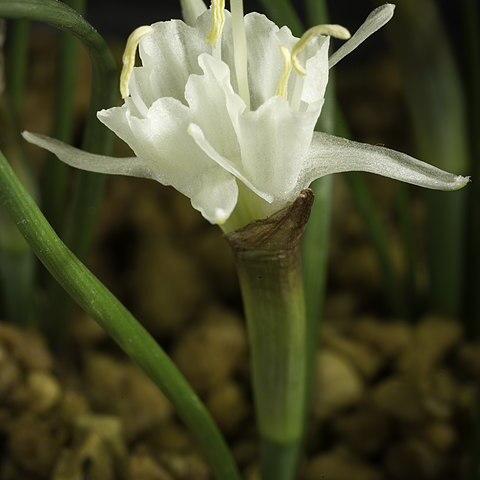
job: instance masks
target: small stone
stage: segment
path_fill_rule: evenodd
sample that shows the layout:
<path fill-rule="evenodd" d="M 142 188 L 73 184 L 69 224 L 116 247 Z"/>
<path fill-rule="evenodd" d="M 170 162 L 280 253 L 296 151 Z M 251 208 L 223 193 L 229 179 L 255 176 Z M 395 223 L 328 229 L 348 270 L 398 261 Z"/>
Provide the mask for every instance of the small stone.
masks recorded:
<path fill-rule="evenodd" d="M 371 409 L 366 409 L 342 415 L 334 419 L 333 424 L 334 430 L 341 440 L 346 443 L 354 451 L 366 456 L 378 455 L 385 446 L 392 429 L 392 425 L 387 415 L 379 411 Z"/>
<path fill-rule="evenodd" d="M 90 480 L 128 480 L 120 473 L 116 475 L 116 467 L 115 460 L 112 456 L 108 448 L 98 434 L 90 434 L 81 445 L 71 449 L 65 449 L 62 453 L 57 463 L 51 476 L 52 480 L 82 480 L 86 478 Z"/>
<path fill-rule="evenodd" d="M 86 478 L 93 480 L 127 480 L 128 463 L 126 446 L 122 435 L 120 422 L 118 418 L 98 415 L 82 415 L 77 418 L 74 425 L 73 440 L 72 445 L 64 449 L 57 462 L 51 480 L 80 480 Z"/>
<path fill-rule="evenodd" d="M 354 480 L 383 480 L 383 476 L 379 472 L 348 453 L 339 449 L 334 451 L 319 455 L 307 463 L 303 471 L 301 477 L 302 480 Z"/>
<path fill-rule="evenodd" d="M 371 318 L 366 317 L 355 322 L 353 329 L 354 336 L 363 342 L 371 346 L 387 358 L 393 358 L 397 356 L 408 346 L 411 341 L 412 335 L 411 327 L 404 323 L 398 322 L 389 322 L 381 321 Z"/>
<path fill-rule="evenodd" d="M 395 446 L 391 448 L 386 457 L 385 463 L 388 473 L 396 480 L 409 480 L 413 479 L 432 480 L 436 480 L 440 475 L 444 468 L 444 462 L 442 456 L 434 450 L 426 443 L 416 439 L 414 439 Z"/>
<path fill-rule="evenodd" d="M 129 469 L 130 473 L 129 480 L 173 480 L 173 477 L 150 456 L 145 452 L 135 452 L 130 459 L 130 467 Z"/>
<path fill-rule="evenodd" d="M 187 331 L 173 348 L 172 356 L 174 361 L 187 379 L 198 392 L 203 394 L 225 382 L 239 366 L 246 353 L 246 333 L 241 321 L 236 315 L 226 310 L 215 308 L 209 308 L 199 322 Z"/>
<path fill-rule="evenodd" d="M 13 389 L 14 387 L 18 385 L 21 380 L 21 373 L 19 368 L 17 364 L 13 359 L 6 351 L 1 345 L 0 347 L 0 399 L 4 402 L 9 394 Z"/>
<path fill-rule="evenodd" d="M 372 399 L 375 406 L 385 413 L 403 422 L 420 422 L 426 417 L 426 413 L 423 407 L 418 389 L 401 376 L 388 378 L 373 389 L 372 394 Z"/>
<path fill-rule="evenodd" d="M 160 453 L 158 460 L 170 473 L 176 480 L 210 480 L 210 474 L 209 469 L 203 460 L 202 460 L 197 456 L 193 454 L 184 455 L 174 454 L 169 452 L 168 454 Z"/>
<path fill-rule="evenodd" d="M 355 340 L 347 338 L 332 330 L 326 330 L 323 335 L 323 343 L 328 347 L 348 359 L 366 379 L 370 379 L 376 375 L 382 366 L 382 359 L 373 349 L 366 345 Z"/>
<path fill-rule="evenodd" d="M 170 335 L 180 329 L 186 322 L 194 317 L 207 292 L 205 280 L 200 270 L 185 252 L 165 241 L 160 245 L 155 241 L 147 242 L 138 247 L 138 255 L 134 271 L 130 277 L 135 280 L 132 284 L 132 294 L 135 300 L 135 310 L 138 316 L 149 331 L 155 335 Z"/>
<path fill-rule="evenodd" d="M 452 415 L 458 392 L 462 391 L 456 381 L 448 370 L 444 369 L 432 372 L 429 376 L 423 383 L 419 383 L 422 389 L 422 401 L 427 412 L 432 416 L 438 419 L 447 419 Z"/>
<path fill-rule="evenodd" d="M 449 452 L 456 444 L 458 440 L 458 436 L 457 433 L 451 424 L 443 422 L 434 422 L 425 427 L 423 431 L 422 436 L 427 442 L 430 445 L 440 452 L 445 453 Z"/>
<path fill-rule="evenodd" d="M 458 322 L 447 319 L 433 317 L 429 317 L 421 321 L 415 329 L 413 337 L 399 360 L 399 369 L 410 374 L 414 378 L 425 379 L 429 374 L 441 361 L 459 342 L 462 335 L 462 331 Z"/>
<path fill-rule="evenodd" d="M 49 478 L 51 471 L 64 443 L 66 439 L 66 432 L 60 425 L 47 421 L 30 418 L 22 418 L 13 422 L 10 426 L 8 440 L 8 454 L 22 470 L 28 473 L 35 474 L 41 477 Z"/>
<path fill-rule="evenodd" d="M 27 370 L 47 370 L 51 369 L 53 362 L 52 358 L 46 347 L 44 340 L 36 332 L 25 330 L 20 330 L 8 324 L 0 323 L 0 343 L 8 354 L 19 364 L 20 368 Z"/>
<path fill-rule="evenodd" d="M 101 354 L 92 354 L 87 358 L 85 370 L 86 387 L 88 396 L 92 404 L 97 410 L 107 413 L 120 416 L 122 420 L 126 438 L 130 440 L 146 433 L 157 425 L 165 423 L 170 417 L 172 413 L 172 408 L 170 403 L 158 388 L 145 374 L 136 367 L 128 363 L 116 361 L 112 358 Z"/>
<path fill-rule="evenodd" d="M 153 451 L 171 451 L 179 453 L 185 453 L 192 449 L 193 445 L 192 438 L 185 429 L 185 428 L 175 423 L 170 422 L 162 426 L 153 430 L 148 437 L 148 444 Z"/>
<path fill-rule="evenodd" d="M 67 389 L 63 393 L 61 404 L 59 407 L 59 411 L 62 418 L 63 418 L 69 423 L 73 422 L 73 418 L 80 416 L 78 415 L 86 414 L 89 410 L 89 405 L 86 397 L 82 394 L 73 390 Z"/>
<path fill-rule="evenodd" d="M 33 371 L 28 376 L 26 380 L 27 389 L 30 402 L 30 410 L 35 413 L 39 414 L 47 412 L 56 406 L 60 402 L 62 391 L 57 379 L 52 375 L 46 372 L 38 371 Z"/>
<path fill-rule="evenodd" d="M 241 424 L 246 419 L 248 412 L 247 403 L 243 392 L 239 385 L 233 382 L 228 382 L 212 390 L 206 401 L 206 405 L 213 417 L 216 423 L 224 433 L 230 434 L 236 431 Z"/>
<path fill-rule="evenodd" d="M 351 363 L 346 359 L 329 349 L 325 349 L 317 354 L 317 367 L 314 385 L 314 392 L 313 411 L 316 416 L 320 418 L 325 418 L 334 412 L 346 407 L 353 405 L 358 402 L 364 393 L 365 388 L 361 378 Z"/>

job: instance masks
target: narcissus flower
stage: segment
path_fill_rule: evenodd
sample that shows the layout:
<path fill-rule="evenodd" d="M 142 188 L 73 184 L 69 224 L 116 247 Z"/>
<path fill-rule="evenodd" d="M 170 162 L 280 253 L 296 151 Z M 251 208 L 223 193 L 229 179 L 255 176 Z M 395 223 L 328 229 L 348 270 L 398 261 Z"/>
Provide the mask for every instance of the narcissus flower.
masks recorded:
<path fill-rule="evenodd" d="M 387 4 L 374 10 L 352 38 L 346 29 L 337 25 L 322 25 L 307 31 L 301 39 L 295 38 L 287 27 L 280 28 L 263 15 L 254 13 L 243 16 L 243 0 L 230 0 L 231 13 L 225 10 L 225 0 L 213 0 L 211 9 L 207 10 L 202 0 L 182 0 L 185 22 L 178 20 L 160 22 L 135 30 L 127 44 L 121 81 L 123 105 L 98 112 L 98 118 L 130 146 L 135 154 L 133 158 L 114 158 L 91 154 L 42 136 L 24 133 L 27 140 L 52 152 L 69 165 L 94 172 L 151 178 L 165 185 L 171 185 L 190 198 L 193 206 L 209 221 L 229 231 L 270 215 L 289 204 L 317 178 L 334 173 L 356 170 L 374 173 L 428 188 L 450 190 L 461 188 L 468 182 L 467 178 L 447 173 L 404 154 L 381 147 L 357 143 L 323 133 L 313 132 L 321 112 L 330 68 L 391 19 L 395 6 Z M 330 36 L 349 40 L 329 58 Z M 137 46 L 143 66 L 134 67 Z"/>

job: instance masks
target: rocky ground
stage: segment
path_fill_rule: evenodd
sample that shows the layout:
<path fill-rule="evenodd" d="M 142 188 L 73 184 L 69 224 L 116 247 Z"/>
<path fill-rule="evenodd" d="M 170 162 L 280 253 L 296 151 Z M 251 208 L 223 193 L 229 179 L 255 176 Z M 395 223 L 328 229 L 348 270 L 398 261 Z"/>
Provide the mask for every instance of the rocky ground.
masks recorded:
<path fill-rule="evenodd" d="M 300 478 L 306 480 L 448 480 L 459 478 L 466 459 L 480 373 L 480 346 L 465 342 L 460 324 L 453 319 L 424 316 L 416 325 L 368 313 L 365 301 L 379 295 L 375 262 L 361 237 L 357 221 L 351 217 L 339 226 L 331 263 L 332 284 L 316 360 L 315 392 L 307 441 L 307 455 L 303 462 Z M 0 479 L 5 480 L 81 480 L 130 480 L 210 479 L 208 466 L 166 399 L 135 366 L 122 355 L 93 321 L 77 312 L 64 350 L 54 356 L 39 333 L 21 331 L 0 323 Z M 150 182 L 118 178 L 111 183 L 103 212 L 91 266 L 160 341 L 209 408 L 228 440 L 247 479 L 256 479 L 258 451 L 251 398 L 247 340 L 231 253 L 220 232 L 204 223 L 183 198 Z M 351 243 L 347 256 L 342 260 L 341 245 Z M 343 205 L 341 185 L 336 203 Z"/>

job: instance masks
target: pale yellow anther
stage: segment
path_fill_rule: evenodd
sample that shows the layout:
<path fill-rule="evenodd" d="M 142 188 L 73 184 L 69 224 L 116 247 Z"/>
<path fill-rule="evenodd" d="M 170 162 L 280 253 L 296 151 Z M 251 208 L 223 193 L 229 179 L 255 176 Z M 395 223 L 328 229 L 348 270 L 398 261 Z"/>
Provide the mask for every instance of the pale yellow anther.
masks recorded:
<path fill-rule="evenodd" d="M 280 50 L 285 62 L 285 67 L 283 72 L 280 78 L 278 86 L 276 91 L 276 95 L 288 99 L 288 85 L 291 74 L 293 69 L 292 56 L 290 52 L 286 47 L 282 46 Z"/>
<path fill-rule="evenodd" d="M 225 0 L 212 0 L 211 8 L 212 10 L 212 26 L 211 30 L 209 34 L 206 38 L 207 42 L 211 43 L 215 48 L 219 38 L 221 37 L 225 23 Z"/>
<path fill-rule="evenodd" d="M 299 76 L 306 76 L 306 69 L 302 66 L 298 57 L 307 47 L 310 41 L 315 37 L 324 35 L 344 40 L 348 40 L 351 36 L 350 32 L 345 28 L 339 25 L 326 24 L 324 25 L 320 25 L 313 27 L 307 31 L 297 43 L 292 51 L 292 59 L 293 67 Z"/>
<path fill-rule="evenodd" d="M 154 31 L 151 26 L 142 26 L 133 31 L 131 35 L 129 36 L 122 59 L 123 65 L 120 77 L 120 92 L 123 99 L 129 96 L 129 83 L 135 64 L 136 54 L 138 46 L 142 38 Z"/>

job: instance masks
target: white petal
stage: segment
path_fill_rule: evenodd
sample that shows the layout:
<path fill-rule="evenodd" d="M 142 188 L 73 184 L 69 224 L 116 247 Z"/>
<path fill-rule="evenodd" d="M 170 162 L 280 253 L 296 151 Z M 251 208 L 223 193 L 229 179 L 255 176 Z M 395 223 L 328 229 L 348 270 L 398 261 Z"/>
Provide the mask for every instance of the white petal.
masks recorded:
<path fill-rule="evenodd" d="M 235 129 L 239 116 L 245 108 L 244 102 L 234 91 L 231 85 L 229 68 L 225 63 L 207 54 L 202 54 L 198 60 L 204 75 L 191 75 L 185 89 L 185 96 L 193 116 L 193 122 L 199 126 L 215 150 L 233 162 L 237 161 L 236 168 L 240 168 L 240 150 Z"/>
<path fill-rule="evenodd" d="M 215 166 L 213 170 L 205 173 L 196 179 L 197 186 L 196 191 L 192 193 L 191 200 L 192 206 L 199 211 L 210 223 L 221 225 L 227 221 L 236 206 L 238 198 L 238 185 L 234 177 L 226 171 Z"/>
<path fill-rule="evenodd" d="M 135 80 L 138 84 L 138 91 L 148 107 L 152 105 L 154 100 L 163 97 L 172 97 L 184 102 L 184 88 L 191 73 L 202 73 L 197 61 L 199 55 L 211 50 L 211 48 L 200 31 L 196 28 L 190 27 L 178 19 L 166 22 L 159 22 L 152 25 L 154 32 L 143 38 L 139 47 L 139 51 L 143 66 L 134 70 Z M 210 11 L 204 14 L 210 16 Z"/>
<path fill-rule="evenodd" d="M 337 64 L 341 60 L 355 49 L 370 36 L 384 26 L 393 17 L 395 5 L 391 4 L 386 4 L 377 8 L 368 16 L 366 20 L 353 36 L 333 54 L 330 58 L 329 64 L 330 68 Z"/>
<path fill-rule="evenodd" d="M 207 9 L 207 8 L 203 0 L 180 0 L 182 11 L 182 16 L 185 22 L 189 25 L 194 26 L 198 17 L 200 17 Z"/>
<path fill-rule="evenodd" d="M 319 110 L 306 113 L 297 112 L 293 110 L 285 99 L 277 96 L 270 99 L 256 111 L 246 113 L 239 118 L 238 136 L 242 151 L 243 168 L 256 187 L 273 195 L 275 201 L 285 202 L 289 200 L 290 193 L 296 185 L 303 166 L 303 162 L 312 139 L 313 132 L 318 116 Z"/>
<path fill-rule="evenodd" d="M 469 182 L 469 178 L 451 174 L 402 153 L 382 147 L 359 143 L 322 133 L 316 131 L 307 159 L 302 177 L 297 190 L 305 188 L 316 179 L 330 174 L 351 171 L 362 171 L 376 174 L 427 188 L 439 190 L 456 190 L 462 188 Z"/>
<path fill-rule="evenodd" d="M 301 100 L 309 105 L 319 102 L 323 102 L 329 78 L 329 65 L 328 54 L 330 43 L 330 37 L 321 36 L 316 42 L 312 42 L 313 45 L 309 46 L 307 50 L 307 56 L 306 69 L 307 73 L 304 79 L 304 83 L 303 92 Z"/>
<path fill-rule="evenodd" d="M 241 181 L 251 190 L 260 197 L 269 202 L 274 198 L 269 194 L 260 190 L 235 167 L 230 160 L 224 157 L 218 152 L 215 149 L 206 138 L 201 128 L 197 125 L 192 123 L 189 127 L 188 132 L 202 151 L 214 161 Z"/>
<path fill-rule="evenodd" d="M 297 40 L 286 26 L 281 29 L 274 23 L 265 16 L 257 13 L 251 13 L 245 16 L 245 24 L 248 48 L 248 60 L 249 82 L 251 97 L 251 107 L 254 111 L 275 94 L 280 78 L 284 69 L 284 61 L 280 49 L 283 45 L 291 51 Z"/>
<path fill-rule="evenodd" d="M 22 133 L 25 140 L 56 155 L 60 160 L 73 167 L 92 172 L 106 174 L 122 175 L 145 178 L 154 178 L 154 174 L 148 164 L 136 157 L 128 158 L 118 158 L 88 153 L 73 147 L 58 140 L 42 135 L 34 134 L 26 131 Z"/>

